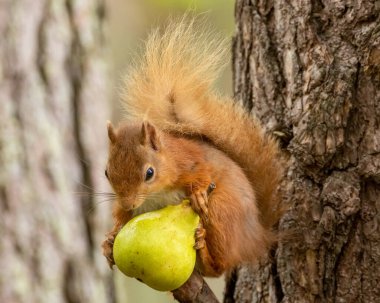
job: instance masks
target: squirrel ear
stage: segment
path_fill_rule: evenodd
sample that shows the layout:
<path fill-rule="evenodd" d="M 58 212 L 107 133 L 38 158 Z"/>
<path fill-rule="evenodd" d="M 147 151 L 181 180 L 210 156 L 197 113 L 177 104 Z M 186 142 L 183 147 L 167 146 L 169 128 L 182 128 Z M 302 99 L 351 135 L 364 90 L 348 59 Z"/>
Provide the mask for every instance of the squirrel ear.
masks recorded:
<path fill-rule="evenodd" d="M 145 120 L 142 124 L 140 142 L 143 145 L 150 144 L 153 149 L 157 151 L 160 147 L 160 140 L 155 127 L 153 125 L 146 121 Z"/>
<path fill-rule="evenodd" d="M 108 136 L 111 142 L 111 143 L 115 143 L 116 139 L 116 134 L 111 122 L 109 121 L 107 121 L 107 126 Z"/>

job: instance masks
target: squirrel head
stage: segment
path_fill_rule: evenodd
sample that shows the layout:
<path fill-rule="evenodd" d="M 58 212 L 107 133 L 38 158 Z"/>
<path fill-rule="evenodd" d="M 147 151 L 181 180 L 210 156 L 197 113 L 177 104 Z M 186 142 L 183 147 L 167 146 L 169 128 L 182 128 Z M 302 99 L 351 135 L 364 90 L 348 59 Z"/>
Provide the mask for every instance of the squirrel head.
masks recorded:
<path fill-rule="evenodd" d="M 115 129 L 109 121 L 107 124 L 108 136 L 110 141 L 109 148 L 109 156 L 107 166 L 105 173 L 117 197 L 117 202 L 126 210 L 130 210 L 138 208 L 144 201 L 146 197 L 153 193 L 158 192 L 164 188 L 166 184 L 170 184 L 171 169 L 167 160 L 167 156 L 163 147 L 164 143 L 163 140 L 164 134 L 150 123 L 146 121 L 138 123 L 139 122 L 124 123 Z"/>

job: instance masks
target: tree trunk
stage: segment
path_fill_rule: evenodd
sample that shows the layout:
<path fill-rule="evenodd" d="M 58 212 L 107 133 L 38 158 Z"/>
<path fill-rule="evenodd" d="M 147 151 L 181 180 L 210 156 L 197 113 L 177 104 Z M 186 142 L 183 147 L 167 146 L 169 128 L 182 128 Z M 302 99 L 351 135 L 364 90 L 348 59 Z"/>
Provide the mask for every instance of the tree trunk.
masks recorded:
<path fill-rule="evenodd" d="M 106 157 L 106 142 L 105 122 L 108 117 L 108 106 L 106 102 L 106 72 L 105 65 L 101 58 L 103 41 L 102 32 L 104 10 L 100 1 L 2 0 L 0 6 L 0 132 L 0 302 L 50 302 L 112 302 L 112 297 L 108 294 L 112 285 L 110 273 L 102 256 L 99 245 L 107 228 L 103 225 L 111 218 L 106 207 L 98 206 L 93 195 L 81 195 L 77 193 L 85 191 L 91 193 L 105 182 L 103 165 Z"/>
<path fill-rule="evenodd" d="M 238 102 L 242 102 L 247 109 L 259 117 L 271 132 L 276 130 L 282 139 L 284 153 L 288 163 L 288 170 L 281 187 L 284 201 L 291 206 L 279 224 L 283 235 L 270 263 L 262 264 L 256 268 L 241 268 L 230 274 L 227 283 L 225 302 L 380 302 L 380 87 L 380 1 L 270 1 L 238 0 L 236 6 L 237 33 L 234 40 L 234 93 Z"/>

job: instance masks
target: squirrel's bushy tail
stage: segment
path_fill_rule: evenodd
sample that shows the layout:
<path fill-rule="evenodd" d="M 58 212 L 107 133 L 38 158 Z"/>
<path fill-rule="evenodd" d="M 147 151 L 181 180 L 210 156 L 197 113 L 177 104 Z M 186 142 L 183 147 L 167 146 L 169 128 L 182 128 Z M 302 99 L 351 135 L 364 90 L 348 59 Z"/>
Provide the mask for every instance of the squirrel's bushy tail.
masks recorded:
<path fill-rule="evenodd" d="M 281 210 L 276 189 L 278 185 L 282 171 L 278 156 L 279 150 L 277 144 L 270 136 L 266 135 L 258 121 L 250 116 L 230 99 L 217 96 L 212 87 L 220 70 L 225 65 L 227 49 L 226 42 L 208 29 L 204 23 L 200 25 L 193 18 L 185 17 L 169 24 L 163 32 L 157 31 L 153 32 L 146 43 L 144 56 L 131 71 L 125 81 L 125 89 L 123 93 L 123 101 L 126 112 L 129 116 L 147 119 L 162 129 L 178 133 L 205 137 L 242 167 L 256 192 L 258 205 L 261 215 L 263 225 L 269 228 L 278 221 Z"/>

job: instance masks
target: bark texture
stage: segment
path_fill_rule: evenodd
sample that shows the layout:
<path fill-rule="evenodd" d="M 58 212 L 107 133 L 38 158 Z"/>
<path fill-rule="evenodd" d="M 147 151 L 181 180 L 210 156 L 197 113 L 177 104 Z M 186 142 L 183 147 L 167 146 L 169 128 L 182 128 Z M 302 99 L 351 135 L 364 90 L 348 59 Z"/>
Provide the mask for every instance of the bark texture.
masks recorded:
<path fill-rule="evenodd" d="M 236 4 L 236 21 L 237 33 L 234 39 L 234 92 L 237 102 L 243 103 L 246 108 L 260 118 L 270 131 L 279 131 L 289 168 L 281 187 L 284 199 L 291 206 L 279 225 L 284 235 L 272 257 L 273 262 L 261 265 L 256 268 L 241 268 L 230 274 L 227 283 L 225 302 L 380 302 L 380 72 L 380 1 L 276 1 L 238 0 Z"/>
<path fill-rule="evenodd" d="M 105 181 L 103 168 L 106 155 L 106 140 L 105 127 L 108 111 L 106 100 L 106 71 L 102 56 L 103 4 L 99 1 L 53 0 L 1 0 L 0 5 L 0 203 L 0 302 L 20 303 L 25 302 L 48 303 L 69 302 L 111 302 L 113 297 L 108 295 L 111 279 L 99 247 L 103 237 L 102 233 L 107 229 L 104 225 L 110 217 L 106 207 L 98 206 L 93 196 L 76 194 L 83 191 L 91 193 Z"/>
<path fill-rule="evenodd" d="M 187 281 L 181 287 L 177 289 L 172 291 L 173 296 L 178 302 L 183 303 L 219 303 L 219 302 L 215 295 L 209 287 L 205 280 L 203 279 L 202 275 L 195 270 Z"/>

